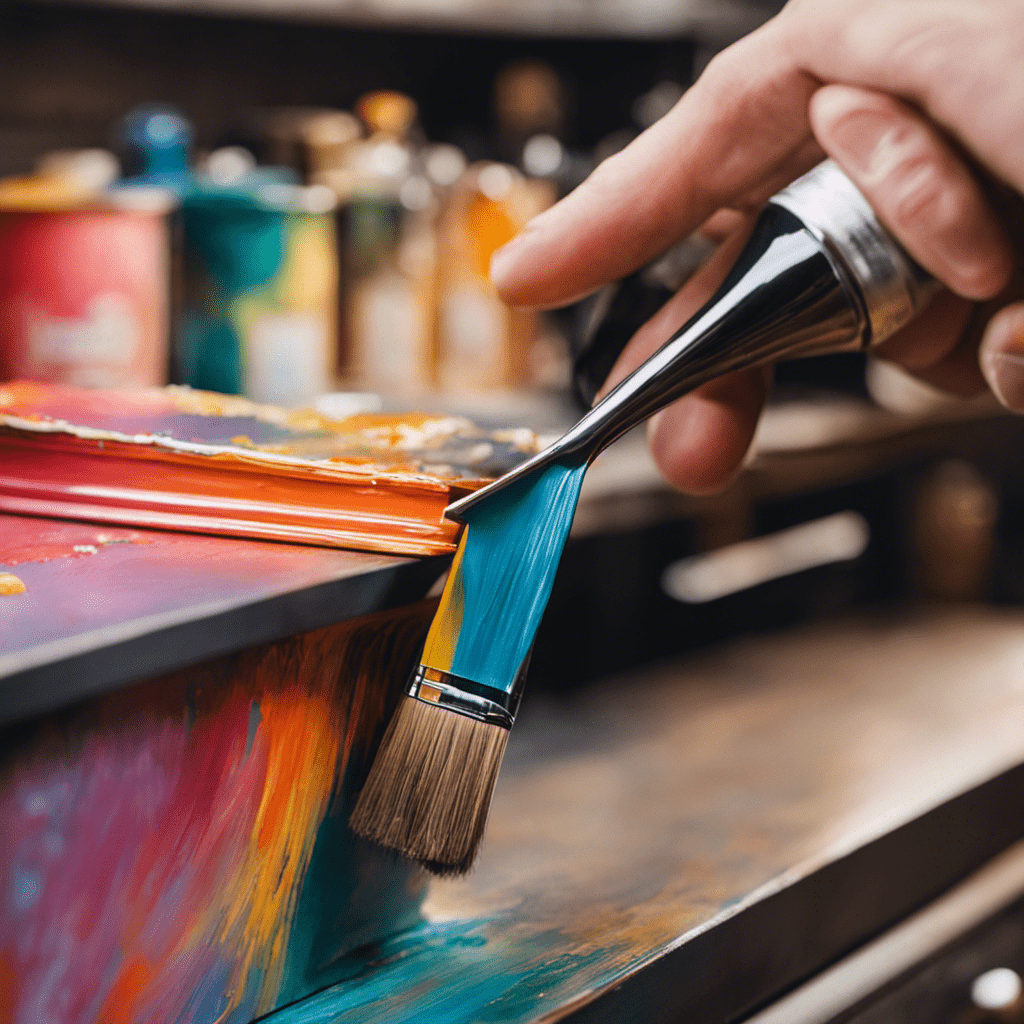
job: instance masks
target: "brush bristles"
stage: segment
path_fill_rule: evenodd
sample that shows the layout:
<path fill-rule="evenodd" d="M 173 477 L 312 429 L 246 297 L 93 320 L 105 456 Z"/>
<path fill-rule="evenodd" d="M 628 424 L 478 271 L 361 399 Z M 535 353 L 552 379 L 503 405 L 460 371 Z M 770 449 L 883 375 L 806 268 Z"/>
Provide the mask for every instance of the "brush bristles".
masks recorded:
<path fill-rule="evenodd" d="M 389 726 L 349 822 L 354 832 L 416 860 L 436 875 L 464 874 L 472 865 L 482 836 L 493 791 L 510 731 L 406 696 Z"/>

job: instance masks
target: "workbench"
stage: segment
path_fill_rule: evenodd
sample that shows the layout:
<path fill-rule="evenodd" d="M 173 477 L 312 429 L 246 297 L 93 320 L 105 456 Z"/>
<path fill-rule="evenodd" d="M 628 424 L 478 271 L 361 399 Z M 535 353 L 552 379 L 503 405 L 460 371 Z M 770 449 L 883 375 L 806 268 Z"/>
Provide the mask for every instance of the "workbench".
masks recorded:
<path fill-rule="evenodd" d="M 729 1021 L 742 1019 L 922 907 L 1024 835 L 1024 613 L 978 610 L 920 612 L 897 619 L 857 618 L 752 640 L 601 684 L 562 699 L 528 694 L 513 734 L 479 864 L 463 881 L 431 881 L 419 926 L 361 953 L 366 966 L 354 979 L 273 1016 L 274 1024 L 321 1024 L 362 1021 L 529 1022 L 561 1019 L 592 1022 Z M 1024 873 L 1019 864 L 1007 900 L 1024 892 Z"/>
<path fill-rule="evenodd" d="M 373 898 L 393 914 L 358 934 L 313 982 L 306 978 L 269 1018 L 277 1024 L 378 1021 L 722 1021 L 742 1019 L 915 913 L 1024 837 L 1024 613 L 975 607 L 844 617 L 768 637 L 750 638 L 564 694 L 528 693 L 512 739 L 479 864 L 464 880 L 438 880 L 360 849 L 361 870 L 377 877 Z M 74 702 L 116 687 L 121 708 L 146 701 L 146 682 L 124 689 L 125 682 L 223 656 L 225 652 L 421 598 L 445 564 L 233 540 L 4 517 L 5 568 L 26 580 L 28 602 L 8 602 L 0 622 L 3 709 L 14 748 L 42 710 L 74 716 Z M 1002 895 L 1004 904 L 1024 891 L 1024 871 Z M 332 821 L 335 858 L 344 821 Z M 320 915 L 347 916 L 328 904 Z"/>

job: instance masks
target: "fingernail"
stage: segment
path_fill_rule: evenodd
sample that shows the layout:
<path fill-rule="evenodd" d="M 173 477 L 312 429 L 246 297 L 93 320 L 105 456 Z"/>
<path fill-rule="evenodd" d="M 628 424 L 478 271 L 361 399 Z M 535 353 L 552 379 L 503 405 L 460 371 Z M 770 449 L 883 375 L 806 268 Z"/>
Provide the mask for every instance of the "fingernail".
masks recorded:
<path fill-rule="evenodd" d="M 1008 409 L 1015 412 L 1024 412 L 1024 307 L 1013 305 L 1005 308 L 995 315 L 988 325 L 981 346 L 982 367 L 997 398 Z"/>
<path fill-rule="evenodd" d="M 991 360 L 992 372 L 990 381 L 998 399 L 1008 409 L 1015 412 L 1024 412 L 1024 357 L 1007 353 L 996 353 Z"/>
<path fill-rule="evenodd" d="M 885 114 L 859 106 L 852 106 L 848 100 L 840 95 L 827 94 L 821 97 L 817 105 L 819 118 L 828 122 L 828 141 L 843 159 L 866 175 L 874 171 L 880 156 L 886 152 L 894 127 L 892 120 Z"/>

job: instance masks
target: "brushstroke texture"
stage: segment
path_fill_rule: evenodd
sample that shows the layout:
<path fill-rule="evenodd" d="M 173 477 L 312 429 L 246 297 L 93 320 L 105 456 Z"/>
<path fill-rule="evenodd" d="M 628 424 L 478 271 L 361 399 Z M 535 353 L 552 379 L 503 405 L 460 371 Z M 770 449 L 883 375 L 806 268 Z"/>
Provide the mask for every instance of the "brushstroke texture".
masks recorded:
<path fill-rule="evenodd" d="M 465 530 L 424 649 L 424 664 L 509 692 L 530 648 L 551 591 L 559 560 L 570 530 L 586 467 L 567 467 L 556 464 L 500 492 L 467 513 Z"/>
<path fill-rule="evenodd" d="M 0 814 L 6 824 L 0 837 L 0 980 L 8 981 L 0 1021 L 58 1024 L 201 1024 L 245 1022 L 276 1007 L 288 973 L 313 974 L 345 952 L 345 935 L 331 934 L 332 948 L 325 950 L 300 937 L 296 964 L 291 948 L 304 880 L 332 801 L 347 799 L 346 769 L 360 765 L 396 694 L 390 679 L 412 661 L 434 606 L 430 603 L 343 624 L 201 666 L 93 703 L 25 739 L 12 738 L 0 780 Z M 320 907 L 297 926 L 314 932 L 322 918 L 370 917 L 382 928 L 417 907 L 423 886 L 410 884 L 411 867 L 394 863 L 379 883 L 392 905 Z M 332 867 L 341 877 L 376 870 L 350 842 Z M 318 846 L 324 858 L 337 854 L 337 843 Z"/>

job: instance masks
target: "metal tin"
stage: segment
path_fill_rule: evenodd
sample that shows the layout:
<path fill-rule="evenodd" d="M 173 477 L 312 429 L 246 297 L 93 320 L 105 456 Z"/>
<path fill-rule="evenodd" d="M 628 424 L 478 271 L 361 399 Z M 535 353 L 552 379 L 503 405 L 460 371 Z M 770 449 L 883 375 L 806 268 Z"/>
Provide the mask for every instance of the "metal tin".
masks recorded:
<path fill-rule="evenodd" d="M 0 209 L 0 379 L 21 378 L 90 387 L 133 388 L 167 383 L 169 336 L 169 238 L 167 197 L 153 194 L 128 206 L 106 201 L 54 209 Z"/>
<path fill-rule="evenodd" d="M 193 187 L 183 198 L 185 295 L 182 316 L 176 332 L 176 375 L 180 382 L 200 388 L 232 394 L 243 393 L 258 401 L 295 406 L 331 389 L 335 365 L 338 273 L 333 215 L 326 209 L 315 208 L 318 201 L 326 207 L 334 201 L 325 191 L 272 183 L 248 191 Z M 304 210 L 301 202 L 312 199 Z"/>

